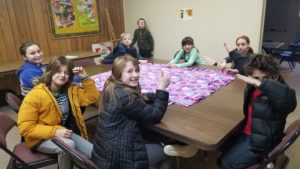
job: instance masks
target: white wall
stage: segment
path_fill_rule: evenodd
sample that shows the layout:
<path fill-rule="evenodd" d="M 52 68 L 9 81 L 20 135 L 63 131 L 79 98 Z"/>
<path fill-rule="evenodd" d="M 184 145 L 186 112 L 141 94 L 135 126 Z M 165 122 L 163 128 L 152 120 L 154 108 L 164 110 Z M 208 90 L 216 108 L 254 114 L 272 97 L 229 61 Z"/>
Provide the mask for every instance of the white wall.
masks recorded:
<path fill-rule="evenodd" d="M 181 46 L 181 40 L 186 36 L 190 36 L 194 38 L 195 44 L 200 51 L 200 55 L 206 55 L 214 57 L 216 60 L 221 61 L 227 54 L 222 43 L 227 42 L 230 46 L 234 47 L 236 37 L 243 35 L 249 36 L 251 41 L 251 45 L 256 52 L 258 51 L 260 45 L 262 21 L 261 21 L 264 14 L 263 6 L 264 7 L 265 0 L 124 0 L 125 31 L 133 33 L 136 28 L 136 20 L 141 17 L 145 18 L 154 38 L 155 44 L 155 51 L 154 56 L 158 58 L 170 60 L 174 54 Z M 193 20 L 184 21 L 180 20 L 180 15 L 179 10 L 182 8 L 193 8 Z"/>

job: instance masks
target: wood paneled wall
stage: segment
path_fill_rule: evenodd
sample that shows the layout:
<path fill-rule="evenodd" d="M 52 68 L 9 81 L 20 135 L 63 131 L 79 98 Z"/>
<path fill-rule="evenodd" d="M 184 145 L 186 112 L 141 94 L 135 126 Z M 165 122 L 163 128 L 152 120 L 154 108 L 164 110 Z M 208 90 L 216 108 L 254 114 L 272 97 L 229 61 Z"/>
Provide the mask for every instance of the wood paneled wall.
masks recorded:
<path fill-rule="evenodd" d="M 101 20 L 103 28 L 103 34 L 59 39 L 52 39 L 50 29 L 49 15 L 47 6 L 48 0 L 0 0 L 0 64 L 12 61 L 22 60 L 18 50 L 22 42 L 31 40 L 38 43 L 43 51 L 45 56 L 62 53 L 63 52 L 72 52 L 84 50 L 91 50 L 91 44 L 94 43 L 111 40 L 110 39 L 108 32 L 104 9 L 106 8 L 109 12 L 117 39 L 121 33 L 125 31 L 124 23 L 123 0 L 99 0 Z"/>

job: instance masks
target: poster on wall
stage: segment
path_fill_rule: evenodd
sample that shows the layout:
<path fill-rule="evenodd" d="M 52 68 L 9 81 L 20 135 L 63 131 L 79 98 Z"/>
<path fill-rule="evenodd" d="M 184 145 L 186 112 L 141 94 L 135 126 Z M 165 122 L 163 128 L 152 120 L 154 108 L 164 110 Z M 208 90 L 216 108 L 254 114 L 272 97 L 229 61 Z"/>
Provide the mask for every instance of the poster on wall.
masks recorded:
<path fill-rule="evenodd" d="M 191 20 L 192 18 L 193 12 L 192 8 L 183 8 L 185 9 L 180 9 L 180 19 L 183 20 Z"/>
<path fill-rule="evenodd" d="M 50 19 L 50 23 L 52 35 L 53 38 L 59 38 L 79 36 L 98 34 L 102 33 L 102 27 L 99 12 L 99 0 L 48 0 L 48 4 Z"/>

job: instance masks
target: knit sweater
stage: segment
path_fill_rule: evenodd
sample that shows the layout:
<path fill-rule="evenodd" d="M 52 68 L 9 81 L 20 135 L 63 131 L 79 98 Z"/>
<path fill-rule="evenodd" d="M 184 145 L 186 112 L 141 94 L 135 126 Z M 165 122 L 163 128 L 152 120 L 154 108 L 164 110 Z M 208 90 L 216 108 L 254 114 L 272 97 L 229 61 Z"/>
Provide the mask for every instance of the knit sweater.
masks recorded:
<path fill-rule="evenodd" d="M 173 60 L 171 60 L 170 64 L 175 64 L 177 68 L 178 67 L 185 67 L 195 65 L 199 65 L 204 64 L 204 62 L 199 56 L 199 54 L 196 48 L 192 48 L 190 52 L 188 53 L 184 53 L 186 52 L 182 49 L 179 50 L 176 54 Z M 182 58 L 184 61 L 184 63 L 179 63 Z"/>

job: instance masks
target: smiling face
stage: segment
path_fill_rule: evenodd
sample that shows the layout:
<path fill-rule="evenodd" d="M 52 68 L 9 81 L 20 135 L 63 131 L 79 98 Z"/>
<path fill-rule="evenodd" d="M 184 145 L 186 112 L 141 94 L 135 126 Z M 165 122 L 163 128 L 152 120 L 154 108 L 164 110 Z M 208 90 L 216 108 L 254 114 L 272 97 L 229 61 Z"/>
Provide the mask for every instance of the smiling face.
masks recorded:
<path fill-rule="evenodd" d="M 238 53 L 243 55 L 247 53 L 249 49 L 250 45 L 245 39 L 240 38 L 240 40 L 239 38 L 236 42 L 236 45 Z"/>
<path fill-rule="evenodd" d="M 121 80 L 123 83 L 130 87 L 137 87 L 139 84 L 139 79 L 140 73 L 132 63 L 128 61 L 127 63 L 126 61 L 126 65 L 122 73 Z"/>
<path fill-rule="evenodd" d="M 66 65 L 62 65 L 59 69 L 55 74 L 53 74 L 51 82 L 51 88 L 55 88 L 59 89 L 68 82 L 70 74 L 70 71 L 69 73 Z"/>
<path fill-rule="evenodd" d="M 23 56 L 25 60 L 27 60 L 29 62 L 36 64 L 41 64 L 43 59 L 43 53 L 39 46 L 35 44 L 34 44 L 30 46 L 26 49 L 25 55 Z"/>
<path fill-rule="evenodd" d="M 183 46 L 183 50 L 187 53 L 189 53 L 193 47 L 193 45 L 191 44 L 187 44 Z"/>

